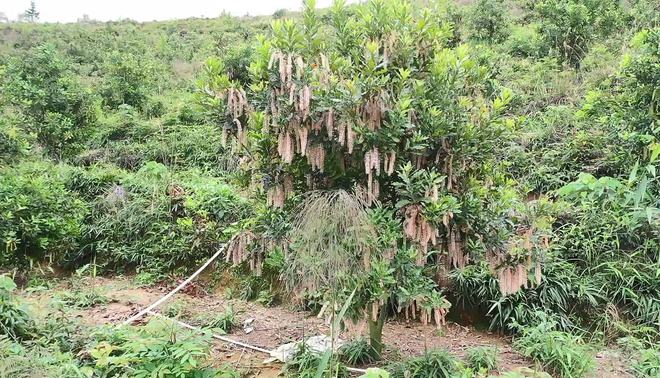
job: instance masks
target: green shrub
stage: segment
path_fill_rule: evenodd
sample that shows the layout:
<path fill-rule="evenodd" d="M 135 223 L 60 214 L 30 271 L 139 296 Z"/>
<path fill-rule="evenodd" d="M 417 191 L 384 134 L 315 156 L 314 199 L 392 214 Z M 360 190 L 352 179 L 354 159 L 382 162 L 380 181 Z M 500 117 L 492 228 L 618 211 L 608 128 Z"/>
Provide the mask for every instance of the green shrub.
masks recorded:
<path fill-rule="evenodd" d="M 7 336 L 13 339 L 26 339 L 32 337 L 34 330 L 34 321 L 26 311 L 17 301 L 13 293 L 17 286 L 11 278 L 4 275 L 0 275 L 0 336 Z"/>
<path fill-rule="evenodd" d="M 514 371 L 506 372 L 502 373 L 499 377 L 504 378 L 553 378 L 549 374 L 527 368 L 519 368 Z M 494 376 L 489 376 L 489 378 L 494 378 Z"/>
<path fill-rule="evenodd" d="M 143 103 L 141 109 L 146 118 L 158 118 L 164 115 L 166 110 L 165 105 L 162 100 L 150 98 Z"/>
<path fill-rule="evenodd" d="M 466 357 L 466 363 L 468 367 L 475 371 L 482 371 L 491 372 L 497 370 L 499 354 L 499 351 L 497 347 L 492 347 L 483 346 L 479 347 L 476 347 L 469 350 Z"/>
<path fill-rule="evenodd" d="M 115 108 L 123 104 L 126 104 L 134 107 L 140 109 L 147 103 L 149 91 L 153 88 L 153 84 L 155 72 L 154 68 L 149 60 L 140 58 L 130 52 L 125 52 L 114 51 L 108 55 L 103 67 L 103 79 L 101 92 L 105 105 Z"/>
<path fill-rule="evenodd" d="M 70 377 L 80 378 L 89 377 L 88 372 L 81 365 L 72 352 L 62 352 L 53 346 L 33 345 L 25 345 L 11 339 L 4 335 L 0 335 L 0 377 L 18 377 L 22 378 L 35 377 Z"/>
<path fill-rule="evenodd" d="M 98 305 L 108 303 L 108 298 L 92 288 L 87 287 L 83 287 L 72 291 L 66 291 L 61 293 L 56 297 L 65 305 L 77 308 L 89 308 Z"/>
<path fill-rule="evenodd" d="M 509 33 L 508 26 L 508 10 L 505 2 L 496 0 L 478 0 L 472 9 L 468 17 L 474 37 L 491 42 L 498 42 L 504 40 Z"/>
<path fill-rule="evenodd" d="M 533 326 L 539 322 L 538 311 L 543 311 L 556 320 L 560 329 L 565 330 L 575 329 L 574 314 L 571 309 L 580 308 L 598 295 L 599 287 L 592 282 L 582 280 L 577 274 L 577 270 L 575 266 L 553 256 L 548 256 L 544 264 L 542 278 L 540 284 L 507 296 L 501 295 L 497 281 L 490 272 L 487 265 L 483 263 L 452 272 L 450 276 L 452 283 L 452 292 L 463 311 L 475 311 L 486 315 L 490 329 L 513 332 L 517 329 L 511 327 L 512 323 L 528 326 Z"/>
<path fill-rule="evenodd" d="M 367 368 L 365 373 L 358 378 L 390 378 L 390 374 L 385 370 L 378 368 Z"/>
<path fill-rule="evenodd" d="M 544 42 L 554 50 L 560 62 L 566 63 L 575 68 L 579 68 L 581 59 L 586 55 L 593 32 L 589 10 L 583 3 L 573 0 L 542 0 L 535 6 L 541 20 L 540 31 Z"/>
<path fill-rule="evenodd" d="M 135 377 L 172 376 L 186 378 L 209 376 L 231 377 L 235 376 L 229 372 L 222 373 L 216 369 L 209 367 L 205 361 L 209 354 L 210 336 L 199 336 L 188 331 L 178 331 L 172 328 L 172 325 L 163 321 L 155 320 L 142 327 L 125 326 L 120 328 L 113 327 L 95 334 L 95 342 L 88 351 L 95 373 L 104 376 L 119 376 L 128 375 Z"/>
<path fill-rule="evenodd" d="M 645 349 L 635 351 L 636 359 L 632 366 L 633 370 L 638 377 L 655 377 L 660 376 L 660 349 L 657 348 Z"/>
<path fill-rule="evenodd" d="M 516 26 L 512 27 L 511 32 L 509 36 L 504 43 L 504 47 L 509 54 L 516 57 L 525 57 L 538 58 L 547 55 L 547 47 L 544 45 L 536 25 L 525 25 L 523 26 Z"/>
<path fill-rule="evenodd" d="M 429 377 L 446 378 L 455 377 L 458 371 L 458 361 L 446 351 L 442 350 L 428 351 L 422 356 L 413 358 L 397 363 L 390 365 L 387 370 L 391 373 L 391 378 L 424 378 Z"/>
<path fill-rule="evenodd" d="M 19 128 L 15 126 L 9 126 L 9 122 L 4 119 L 0 118 L 0 167 L 5 162 L 11 163 L 26 155 L 30 146 L 30 142 L 32 138 Z"/>
<path fill-rule="evenodd" d="M 0 175 L 0 235 L 5 253 L 0 256 L 0 265 L 24 268 L 33 260 L 40 261 L 47 257 L 53 262 L 64 264 L 66 252 L 79 249 L 81 241 L 83 221 L 88 211 L 87 205 L 73 192 L 67 189 L 65 177 L 69 167 L 44 162 L 40 163 L 26 162 L 11 168 L 2 169 Z"/>
<path fill-rule="evenodd" d="M 61 56 L 53 45 L 44 45 L 10 58 L 4 71 L 2 88 L 9 103 L 17 107 L 23 118 L 19 125 L 35 135 L 38 143 L 53 157 L 60 158 L 69 156 L 81 147 L 81 143 L 96 120 L 98 107 L 92 93 L 81 85 L 78 78 L 72 72 L 71 63 Z"/>
<path fill-rule="evenodd" d="M 224 238 L 223 225 L 239 220 L 250 213 L 249 203 L 237 194 L 232 187 L 215 178 L 209 177 L 197 172 L 174 173 L 160 163 L 151 162 L 146 164 L 136 173 L 125 175 L 94 200 L 95 209 L 90 221 L 85 224 L 84 231 L 89 241 L 85 249 L 71 257 L 78 261 L 83 261 L 95 255 L 99 264 L 124 268 L 132 266 L 155 271 L 166 271 L 179 266 L 194 266 L 198 260 L 212 253 L 217 249 Z"/>
<path fill-rule="evenodd" d="M 594 322 L 595 328 L 604 333 L 604 337 L 613 338 L 622 336 L 618 321 L 628 319 L 639 325 L 653 328 L 657 322 L 657 315 L 660 311 L 660 305 L 651 298 L 657 298 L 659 285 L 657 253 L 658 241 L 654 238 L 657 220 L 638 213 L 639 207 L 654 212 L 656 187 L 649 183 L 647 173 L 639 172 L 636 179 L 630 179 L 626 182 L 609 177 L 596 178 L 583 173 L 579 179 L 563 187 L 557 192 L 563 199 L 572 203 L 573 207 L 561 220 L 562 225 L 556 243 L 557 248 L 566 258 L 576 259 L 594 286 L 599 288 L 595 312 L 603 314 L 613 313 L 613 319 L 602 318 L 602 321 Z"/>
<path fill-rule="evenodd" d="M 522 328 L 521 336 L 514 340 L 514 347 L 525 356 L 532 359 L 547 371 L 559 377 L 566 378 L 576 378 L 583 377 L 594 368 L 594 360 L 591 352 L 579 336 L 575 336 L 565 332 L 554 330 L 556 323 L 546 320 L 533 327 Z"/>

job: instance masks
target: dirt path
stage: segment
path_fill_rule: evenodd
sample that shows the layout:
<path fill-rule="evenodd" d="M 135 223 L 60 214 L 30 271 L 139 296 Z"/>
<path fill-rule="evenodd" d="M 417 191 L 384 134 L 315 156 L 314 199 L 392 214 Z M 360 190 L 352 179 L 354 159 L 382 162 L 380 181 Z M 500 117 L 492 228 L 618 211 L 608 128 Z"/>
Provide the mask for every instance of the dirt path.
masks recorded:
<path fill-rule="evenodd" d="M 179 319 L 190 324 L 199 325 L 202 321 L 221 313 L 230 305 L 238 314 L 239 325 L 247 319 L 253 319 L 251 332 L 247 333 L 240 327 L 228 335 L 237 340 L 267 349 L 271 349 L 288 342 L 300 340 L 304 337 L 327 333 L 329 329 L 325 322 L 309 313 L 281 307 L 265 307 L 257 303 L 225 298 L 219 293 L 207 293 L 194 287 L 187 293 L 179 293 L 158 311 L 164 312 L 178 310 Z M 513 350 L 508 340 L 496 335 L 451 323 L 439 330 L 432 326 L 424 326 L 419 323 L 394 320 L 387 323 L 384 330 L 384 341 L 391 356 L 409 357 L 421 355 L 427 350 L 442 348 L 460 358 L 464 357 L 468 350 L 477 346 L 497 346 L 500 352 L 499 367 L 502 372 L 522 367 L 532 367 L 531 363 Z M 168 291 L 169 287 L 138 287 L 128 278 L 96 278 L 88 280 L 87 285 L 105 294 L 110 303 L 75 312 L 83 322 L 91 325 L 114 324 L 126 319 L 162 296 Z M 279 377 L 281 364 L 263 365 L 266 355 L 217 341 L 212 350 L 212 356 L 218 365 L 228 363 L 244 372 L 250 377 Z M 597 369 L 592 376 L 599 378 L 633 377 L 627 373 L 623 357 L 615 351 L 607 350 L 596 354 Z M 364 326 L 354 326 L 340 337 L 347 339 L 357 336 L 364 330 Z M 45 297 L 50 293 L 46 292 L 38 294 Z M 36 297 L 38 302 L 44 302 Z"/>

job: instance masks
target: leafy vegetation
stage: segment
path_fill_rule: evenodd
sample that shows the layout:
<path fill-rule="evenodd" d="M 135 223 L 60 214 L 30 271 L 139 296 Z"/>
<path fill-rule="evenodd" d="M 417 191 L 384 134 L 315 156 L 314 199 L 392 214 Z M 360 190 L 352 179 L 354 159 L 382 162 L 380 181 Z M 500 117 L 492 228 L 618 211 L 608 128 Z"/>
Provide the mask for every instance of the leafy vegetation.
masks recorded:
<path fill-rule="evenodd" d="M 476 347 L 468 351 L 466 358 L 466 363 L 468 367 L 477 372 L 482 371 L 491 372 L 497 370 L 498 362 L 498 357 L 499 351 L 497 347 L 489 347 L 485 346 L 483 347 Z"/>
<path fill-rule="evenodd" d="M 302 343 L 290 361 L 285 364 L 283 369 L 284 373 L 288 376 L 299 378 L 308 378 L 320 376 L 334 378 L 343 378 L 351 376 L 344 365 L 337 361 L 324 361 L 323 356 L 311 350 Z M 336 357 L 330 357 L 333 359 Z"/>
<path fill-rule="evenodd" d="M 343 364 L 366 364 L 385 357 L 383 339 L 389 319 L 416 321 L 442 329 L 448 319 L 473 323 L 515 337 L 514 346 L 548 372 L 561 377 L 581 377 L 592 368 L 591 345 L 621 345 L 630 356 L 630 371 L 641 376 L 657 376 L 660 302 L 660 209 L 659 163 L 660 13 L 654 0 L 438 1 L 372 0 L 351 6 L 340 0 L 323 11 L 307 0 L 301 13 L 280 9 L 272 17 L 195 19 L 145 23 L 126 21 L 106 23 L 39 24 L 38 4 L 32 3 L 19 23 L 0 23 L 0 270 L 28 286 L 38 286 L 42 271 L 67 275 L 84 266 L 92 275 L 131 274 L 143 285 L 186 274 L 231 239 L 216 276 L 232 277 L 227 294 L 266 305 L 293 304 L 327 317 L 334 336 L 352 323 L 366 322 L 365 334 L 331 357 L 301 350 L 285 369 L 294 376 L 346 376 Z M 196 376 L 237 374 L 207 366 L 209 338 L 176 332 L 163 323 L 101 331 L 85 339 L 62 312 L 45 320 L 31 313 L 18 298 L 15 282 L 2 274 L 0 282 L 0 376 Z M 441 350 L 388 366 L 391 376 L 484 376 L 497 369 L 497 350 L 471 349 L 463 364 Z M 60 312 L 104 305 L 109 299 L 77 280 L 58 294 Z M 231 332 L 237 314 L 229 307 L 205 326 Z M 164 313 L 185 318 L 183 306 L 174 303 Z M 518 371 L 503 376 L 540 376 L 538 372 Z"/>
<path fill-rule="evenodd" d="M 422 356 L 410 359 L 393 365 L 388 370 L 393 378 L 404 377 L 455 377 L 458 371 L 458 365 L 457 360 L 444 350 L 436 350 L 428 352 Z"/>
<path fill-rule="evenodd" d="M 119 330 L 110 329 L 95 335 L 95 342 L 91 347 L 89 354 L 95 370 L 103 376 L 121 376 L 127 374 L 137 377 L 165 376 L 182 377 L 216 376 L 234 377 L 229 373 L 221 374 L 213 369 L 205 366 L 201 363 L 208 352 L 208 338 L 185 332 L 175 332 L 171 325 L 158 321 L 152 321 L 147 326 L 136 329 L 124 327 Z"/>
<path fill-rule="evenodd" d="M 369 341 L 363 338 L 362 338 L 352 340 L 341 347 L 339 351 L 339 354 L 342 361 L 349 365 L 363 365 L 373 363 L 378 359 L 379 355 L 370 344 Z"/>
<path fill-rule="evenodd" d="M 27 313 L 17 301 L 12 292 L 17 288 L 16 284 L 8 277 L 3 274 L 0 278 L 0 308 L 2 311 L 0 317 L 0 335 L 10 337 L 13 339 L 21 339 L 30 337 L 33 327 L 32 320 Z"/>
<path fill-rule="evenodd" d="M 515 340 L 514 347 L 520 350 L 526 356 L 531 358 L 545 369 L 550 372 L 560 377 L 583 377 L 587 373 L 594 368 L 594 361 L 589 350 L 580 337 L 565 332 L 553 330 L 556 325 L 553 321 L 543 321 L 536 326 L 523 329 L 521 336 Z"/>
<path fill-rule="evenodd" d="M 232 331 L 237 325 L 236 313 L 232 306 L 228 306 L 224 311 L 214 318 L 205 324 L 205 328 L 206 327 L 213 329 L 219 329 L 224 333 L 228 333 Z"/>

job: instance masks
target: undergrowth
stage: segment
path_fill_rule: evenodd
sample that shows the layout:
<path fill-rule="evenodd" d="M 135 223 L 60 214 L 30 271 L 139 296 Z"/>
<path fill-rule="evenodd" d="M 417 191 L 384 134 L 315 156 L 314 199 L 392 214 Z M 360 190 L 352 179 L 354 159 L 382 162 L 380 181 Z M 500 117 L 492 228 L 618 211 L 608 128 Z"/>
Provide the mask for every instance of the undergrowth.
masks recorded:
<path fill-rule="evenodd" d="M 595 366 L 591 348 L 585 344 L 581 337 L 565 332 L 556 330 L 556 322 L 549 320 L 545 320 L 532 327 L 523 327 L 520 336 L 514 340 L 514 348 L 525 356 L 530 358 L 545 370 L 559 377 L 566 378 L 577 378 L 586 376 Z"/>
<path fill-rule="evenodd" d="M 349 365 L 363 365 L 373 363 L 379 359 L 379 355 L 375 349 L 370 345 L 369 340 L 363 338 L 359 338 L 350 341 L 340 347 L 339 352 L 339 356 L 342 362 L 344 362 Z"/>
<path fill-rule="evenodd" d="M 497 347 L 480 346 L 469 349 L 465 361 L 467 366 L 474 371 L 480 371 L 491 372 L 496 371 L 498 366 L 499 351 Z"/>
<path fill-rule="evenodd" d="M 387 369 L 391 374 L 392 378 L 423 378 L 427 377 L 450 378 L 455 377 L 459 370 L 459 365 L 457 359 L 444 350 L 427 351 L 423 356 L 413 358 L 389 365 Z"/>
<path fill-rule="evenodd" d="M 225 310 L 204 324 L 205 327 L 214 329 L 218 329 L 225 333 L 230 333 L 237 325 L 237 312 L 232 308 L 234 307 L 230 305 L 225 308 Z"/>
<path fill-rule="evenodd" d="M 314 378 L 319 376 L 317 374 L 322 366 L 323 356 L 311 350 L 303 343 L 301 343 L 292 358 L 285 363 L 283 370 L 284 374 L 289 377 L 302 378 Z M 344 365 L 338 361 L 336 355 L 333 355 L 325 365 L 325 367 L 321 372 L 321 376 L 331 378 L 346 378 L 350 376 Z"/>

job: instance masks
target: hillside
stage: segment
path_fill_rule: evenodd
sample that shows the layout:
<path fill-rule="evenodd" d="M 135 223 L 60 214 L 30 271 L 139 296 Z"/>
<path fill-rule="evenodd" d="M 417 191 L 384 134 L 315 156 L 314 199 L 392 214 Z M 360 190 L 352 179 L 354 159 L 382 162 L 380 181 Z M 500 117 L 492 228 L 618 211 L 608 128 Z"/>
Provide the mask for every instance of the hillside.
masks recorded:
<path fill-rule="evenodd" d="M 0 23 L 0 357 L 0 376 L 179 376 L 317 376 L 349 376 L 348 367 L 381 367 L 363 376 L 422 377 L 581 377 L 658 376 L 660 372 L 660 175 L 660 98 L 660 6 L 653 0 L 492 0 L 423 2 L 373 0 L 349 7 L 341 2 L 317 11 L 309 0 L 301 13 L 278 12 L 270 17 L 229 17 L 154 22 Z M 261 365 L 262 353 L 228 348 L 207 334 L 176 328 L 165 319 L 112 328 L 177 285 L 220 249 L 220 259 L 157 313 L 266 348 L 325 332 L 349 341 L 337 353 L 317 355 L 304 348 L 284 365 Z"/>

